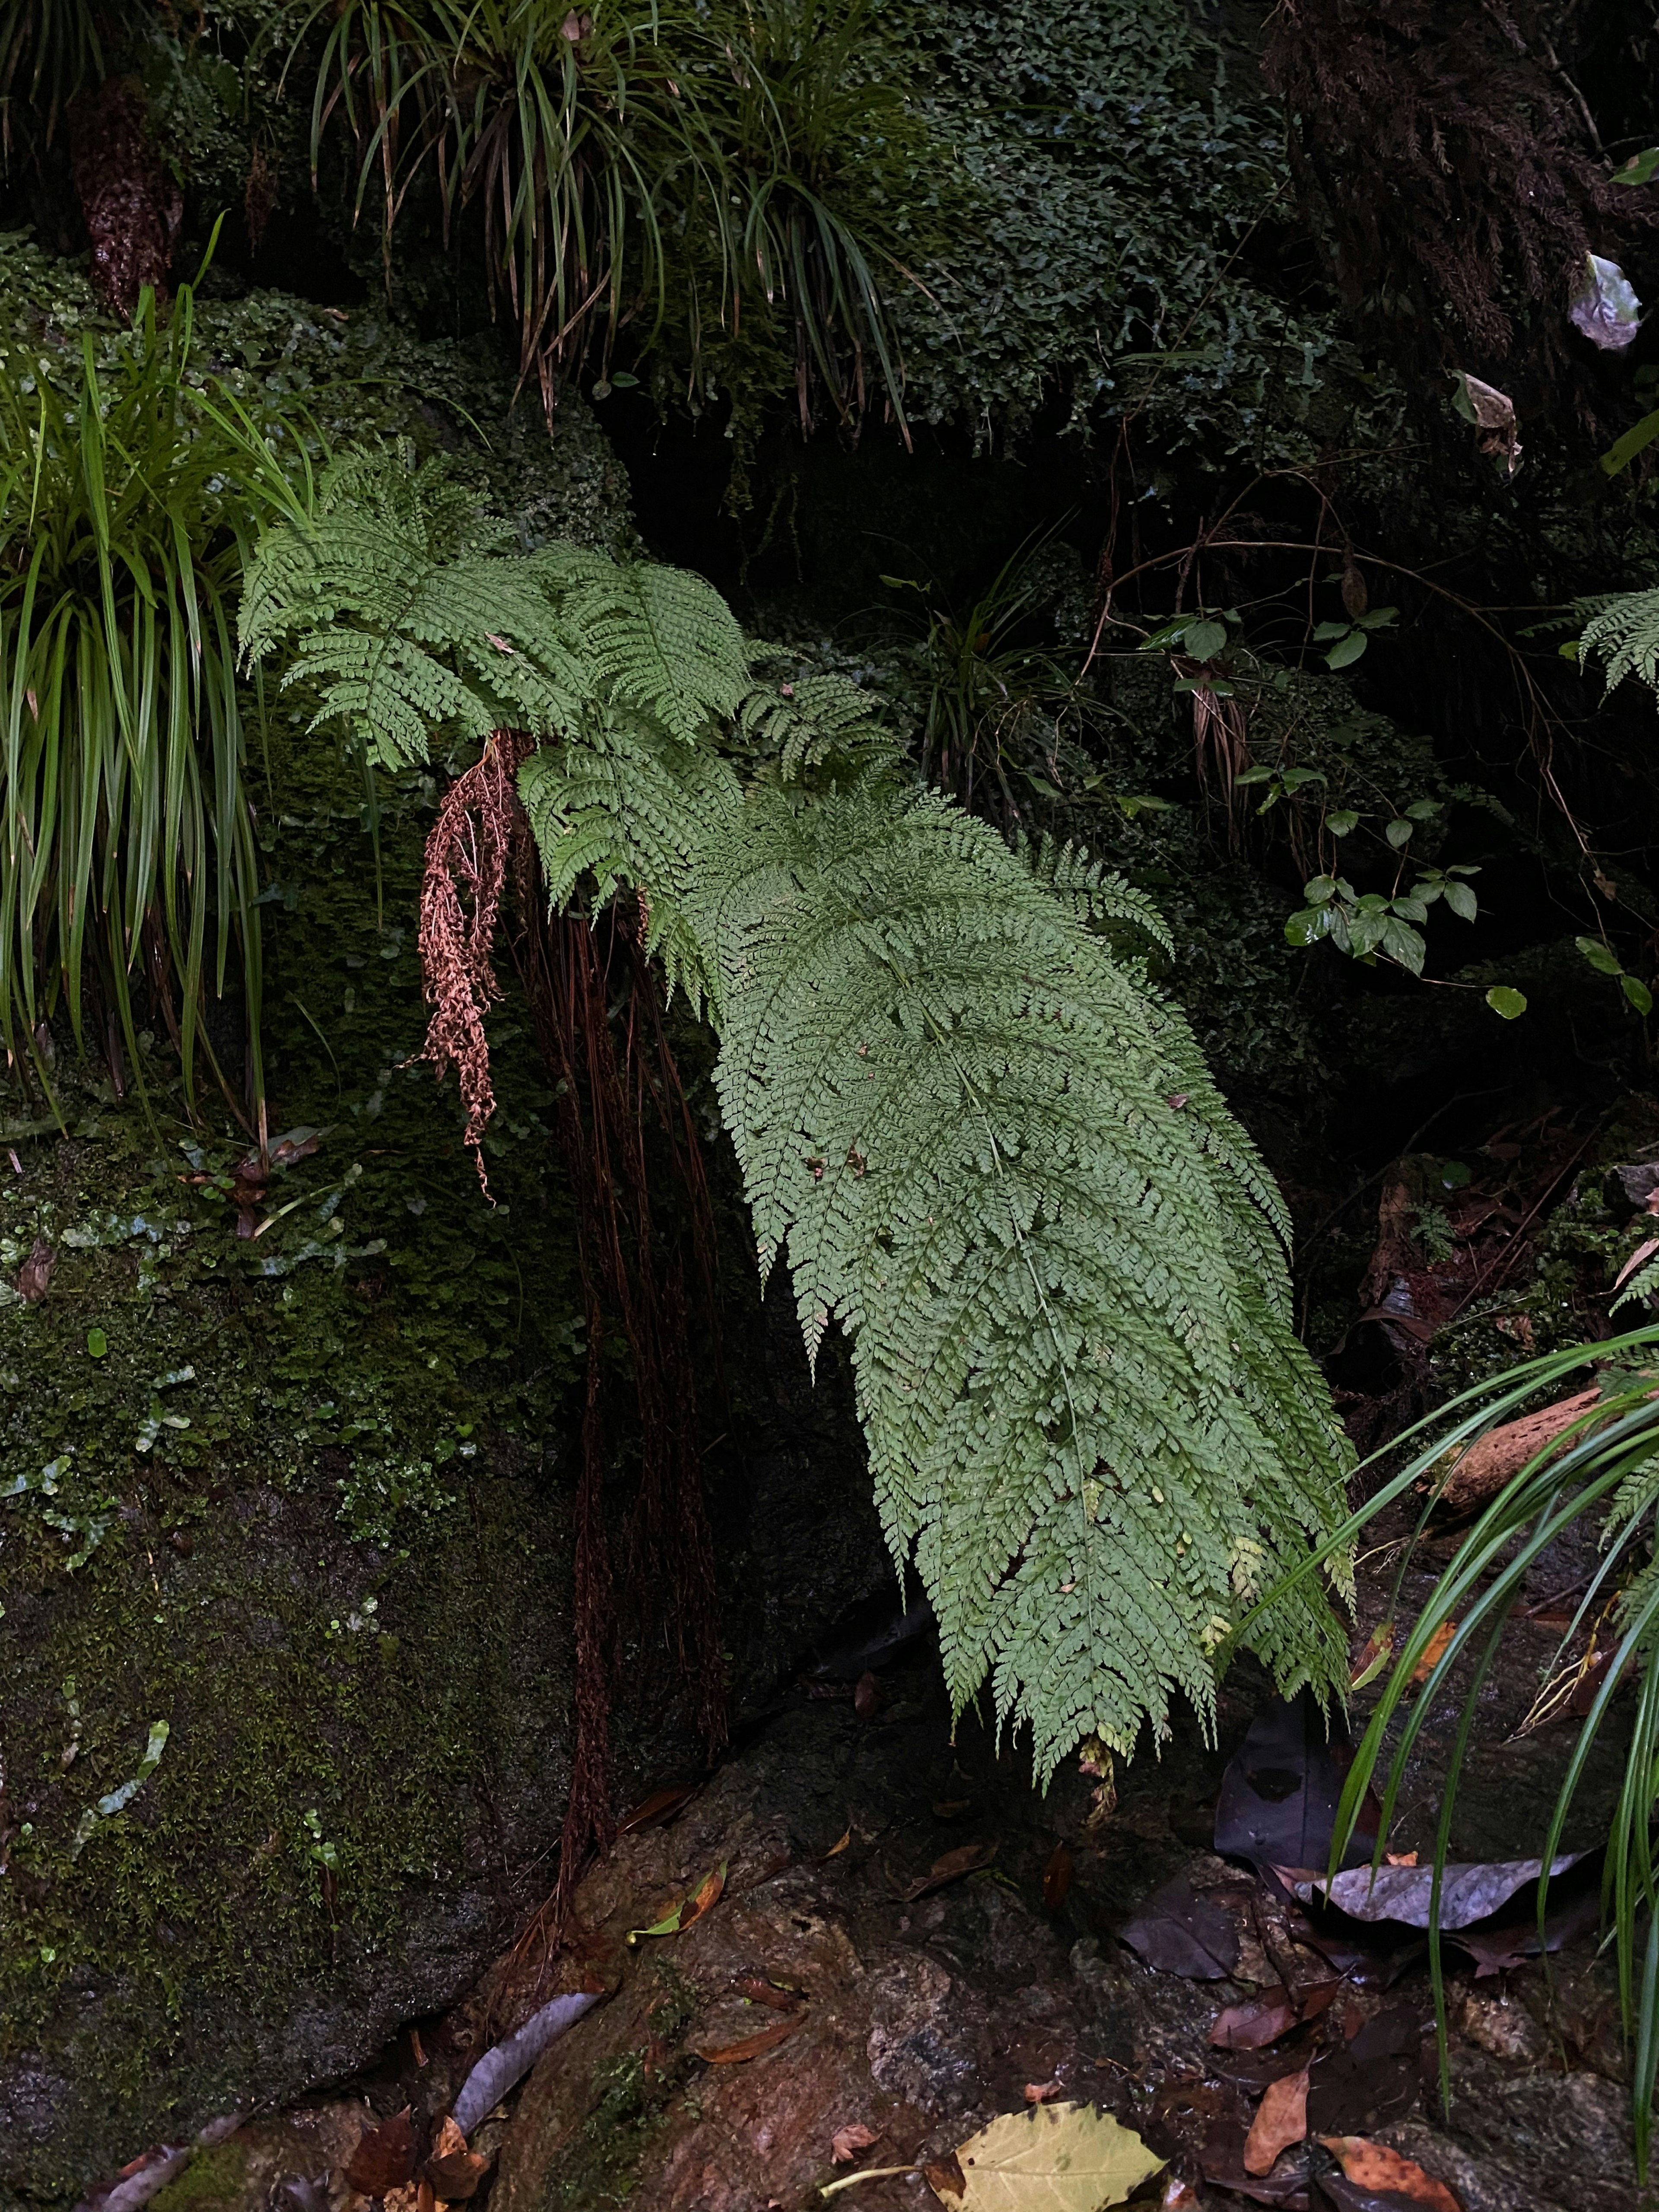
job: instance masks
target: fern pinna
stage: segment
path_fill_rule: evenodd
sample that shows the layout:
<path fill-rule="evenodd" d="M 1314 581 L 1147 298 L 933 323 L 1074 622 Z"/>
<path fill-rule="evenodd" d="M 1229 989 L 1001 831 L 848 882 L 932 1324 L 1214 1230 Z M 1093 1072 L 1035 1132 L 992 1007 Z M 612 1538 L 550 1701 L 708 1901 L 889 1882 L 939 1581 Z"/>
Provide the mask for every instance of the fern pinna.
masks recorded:
<path fill-rule="evenodd" d="M 1281 1201 L 1208 1076 L 1187 1024 L 1110 936 L 1162 928 L 1145 901 L 1068 850 L 1012 851 L 988 826 L 894 774 L 863 694 L 822 678 L 813 693 L 759 681 L 730 611 L 700 579 L 567 550 L 522 557 L 465 551 L 458 523 L 433 532 L 440 483 L 416 514 L 407 460 L 386 455 L 336 474 L 311 525 L 273 532 L 250 574 L 246 641 L 254 652 L 299 637 L 294 668 L 323 684 L 322 711 L 351 715 L 380 759 L 408 759 L 412 655 L 442 671 L 421 686 L 451 730 L 513 727 L 540 739 L 519 774 L 553 904 L 630 890 L 646 908 L 650 940 L 709 1010 L 720 1039 L 717 1085 L 752 1208 L 763 1269 L 787 1253 L 809 1353 L 833 1322 L 848 1334 L 884 1526 L 902 1571 L 918 1571 L 937 1611 L 951 1694 L 959 1710 L 990 1680 L 1000 1719 L 1028 1724 L 1041 1776 L 1090 1735 L 1127 1753 L 1146 1721 L 1164 1731 L 1173 1692 L 1212 1712 L 1215 1652 L 1261 1592 L 1339 1525 L 1347 1453 L 1320 1383 L 1290 1324 Z M 1325 1599 L 1308 1577 L 1247 1632 L 1283 1686 L 1340 1684 L 1346 1646 Z M 744 781 L 735 764 L 770 729 L 788 766 Z"/>

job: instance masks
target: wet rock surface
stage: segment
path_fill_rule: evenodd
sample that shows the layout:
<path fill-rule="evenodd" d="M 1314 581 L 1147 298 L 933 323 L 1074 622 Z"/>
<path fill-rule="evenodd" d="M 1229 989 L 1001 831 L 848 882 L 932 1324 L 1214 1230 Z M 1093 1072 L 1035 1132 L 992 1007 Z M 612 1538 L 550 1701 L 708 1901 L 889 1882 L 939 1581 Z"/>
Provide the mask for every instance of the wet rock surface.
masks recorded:
<path fill-rule="evenodd" d="M 1194 1842 L 1255 1698 L 1242 1678 L 1223 1696 L 1223 1751 L 1188 1735 L 1128 1771 L 1115 1812 L 1091 1826 L 1089 1779 L 1069 1771 L 1038 1797 L 1019 1757 L 964 1719 L 953 1741 L 931 1652 L 902 1656 L 882 1679 L 877 1710 L 799 1681 L 708 1782 L 661 1824 L 629 1832 L 580 1886 L 568 1944 L 548 1963 L 534 1926 L 459 2006 L 400 2035 L 381 2065 L 355 2085 L 363 2125 L 410 2106 L 428 2136 L 478 2054 L 561 1989 L 606 1991 L 471 2139 L 491 2157 L 489 2212 L 791 2212 L 859 2166 L 905 2170 L 859 2185 L 854 2203 L 895 2209 L 935 2203 L 923 2174 L 997 2113 L 1024 2110 L 1032 2097 L 1095 2102 L 1139 2132 L 1213 2212 L 1243 2212 L 1251 2202 L 1323 2205 L 1316 2176 L 1337 2170 L 1322 2148 L 1298 2145 L 1249 2197 L 1237 2154 L 1268 2083 L 1307 2065 L 1328 2101 L 1311 2126 L 1366 2132 L 1450 2185 L 1464 2212 L 1638 2212 L 1614 1982 L 1586 1937 L 1551 1963 L 1481 1977 L 1449 1952 L 1452 2102 L 1441 2109 L 1426 1961 L 1409 1930 L 1362 1954 L 1352 1923 L 1310 1923 L 1278 1885 Z M 1205 1980 L 1149 1966 L 1118 1939 L 1125 1922 L 1187 1895 L 1236 1931 L 1231 1972 Z M 1249 2012 L 1280 1989 L 1323 1989 L 1315 2016 L 1260 2049 L 1217 2049 L 1209 2037 L 1224 2008 Z M 247 2212 L 274 2201 L 268 2136 L 253 2128 L 245 2178 L 220 2150 L 222 2180 L 191 2198 L 208 2212 Z M 718 1902 L 677 1935 L 639 1935 L 722 1869 Z M 1396 2051 L 1382 2069 L 1353 2051 Z M 332 2203 L 348 2203 L 336 2160 Z"/>

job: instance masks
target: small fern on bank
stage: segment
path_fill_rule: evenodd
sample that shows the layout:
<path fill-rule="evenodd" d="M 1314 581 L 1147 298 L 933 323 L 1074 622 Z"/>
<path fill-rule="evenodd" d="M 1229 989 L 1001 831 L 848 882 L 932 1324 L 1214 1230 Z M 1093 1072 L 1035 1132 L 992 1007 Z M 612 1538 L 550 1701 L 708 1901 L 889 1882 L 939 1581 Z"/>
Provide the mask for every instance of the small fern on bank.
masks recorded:
<path fill-rule="evenodd" d="M 1146 1719 L 1162 1732 L 1173 1692 L 1212 1712 L 1213 1653 L 1257 1596 L 1339 1524 L 1346 1452 L 1312 1365 L 1291 1330 L 1279 1195 L 1209 1078 L 1187 1024 L 1109 939 L 1168 945 L 1160 917 L 1139 895 L 1066 847 L 1012 850 L 985 824 L 896 776 L 868 696 L 835 678 L 759 682 L 730 611 L 698 578 L 563 550 L 525 558 L 468 550 L 440 477 L 386 455 L 335 472 L 311 521 L 273 532 L 251 572 L 244 641 L 256 653 L 288 642 L 330 711 L 354 719 L 381 760 L 410 757 L 414 717 L 465 734 L 511 725 L 542 739 L 519 778 L 554 905 L 636 892 L 668 969 L 706 1002 L 721 1040 L 717 1085 L 745 1180 L 763 1270 L 787 1251 L 809 1353 L 834 1321 L 848 1334 L 883 1523 L 902 1571 L 915 1563 L 938 1613 L 946 1674 L 958 1710 L 990 1679 L 1000 1718 L 1029 1724 L 1041 1774 L 1090 1734 L 1127 1752 Z M 1346 1644 L 1314 1582 L 1250 1631 L 1282 1685 L 1340 1683 Z M 732 761 L 773 748 L 772 770 L 744 781 Z"/>
<path fill-rule="evenodd" d="M 1659 591 L 1620 594 L 1593 602 L 1580 602 L 1581 611 L 1591 615 L 1580 639 L 1580 659 L 1586 665 L 1599 659 L 1605 665 L 1606 690 L 1609 691 L 1627 676 L 1634 673 L 1652 688 L 1659 689 Z"/>

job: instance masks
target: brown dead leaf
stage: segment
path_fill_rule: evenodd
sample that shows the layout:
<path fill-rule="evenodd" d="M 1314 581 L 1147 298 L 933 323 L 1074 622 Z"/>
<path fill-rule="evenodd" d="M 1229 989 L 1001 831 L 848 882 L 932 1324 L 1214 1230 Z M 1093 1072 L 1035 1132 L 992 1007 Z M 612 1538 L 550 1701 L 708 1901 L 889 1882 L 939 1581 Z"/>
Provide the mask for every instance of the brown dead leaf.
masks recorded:
<path fill-rule="evenodd" d="M 832 2163 L 849 2163 L 859 2153 L 870 2148 L 877 2140 L 875 2134 L 862 2123 L 853 2122 L 838 2128 L 832 2139 Z"/>
<path fill-rule="evenodd" d="M 658 1919 L 646 1927 L 628 1931 L 626 1941 L 631 1947 L 640 1937 L 659 1937 L 678 1935 L 691 1926 L 714 1906 L 724 1891 L 727 1863 L 724 1862 L 708 1875 L 694 1894 L 682 1900 L 678 1905 L 667 1907 Z"/>
<path fill-rule="evenodd" d="M 696 2052 L 708 2064 L 717 2064 L 745 2062 L 769 2051 L 794 2033 L 803 2021 L 805 2013 L 798 2013 L 771 2024 L 750 2036 L 718 2050 Z"/>
<path fill-rule="evenodd" d="M 421 2203 L 422 2190 L 418 2184 L 411 2183 L 387 2190 L 383 2199 L 383 2212 L 428 2212 Z"/>
<path fill-rule="evenodd" d="M 1158 2201 L 1159 2212 L 1202 2212 L 1202 2201 L 1190 2185 L 1178 2176 L 1172 2174 L 1166 2182 L 1163 2194 Z"/>
<path fill-rule="evenodd" d="M 1027 2082 L 1024 2086 L 1024 2094 L 1026 2103 L 1034 2106 L 1047 2103 L 1063 2094 L 1064 2084 L 1057 2079 L 1042 2083 Z"/>
<path fill-rule="evenodd" d="M 1249 2131 L 1243 2159 L 1246 2172 L 1256 2177 L 1267 2173 L 1284 2148 L 1305 2139 L 1309 2070 L 1305 2069 L 1272 2083 L 1265 2093 Z"/>
<path fill-rule="evenodd" d="M 1419 1863 L 1419 1853 L 1415 1850 L 1404 1854 L 1385 1853 L 1385 1861 L 1387 1864 L 1396 1867 L 1416 1868 Z"/>
<path fill-rule="evenodd" d="M 451 2115 L 441 2120 L 432 2153 L 422 2172 L 422 2185 L 437 2199 L 447 2203 L 465 2202 L 475 2194 L 491 2163 L 489 2155 L 469 2151 L 465 2136 Z"/>
<path fill-rule="evenodd" d="M 738 1992 L 748 2000 L 781 2012 L 796 2012 L 806 2001 L 804 1993 L 798 1990 L 781 1986 L 762 1977 L 751 1975 L 739 1978 L 734 1985 Z"/>
<path fill-rule="evenodd" d="M 943 2160 L 926 2165 L 922 2169 L 925 2179 L 937 2197 L 948 2206 L 958 2206 L 966 2194 L 966 2178 L 956 2156 L 951 2154 Z"/>
<path fill-rule="evenodd" d="M 1433 1633 L 1410 1678 L 1412 1686 L 1419 1686 L 1427 1681 L 1453 1640 L 1458 1624 L 1453 1620 L 1443 1623 Z"/>
<path fill-rule="evenodd" d="M 854 1695 L 854 1711 L 859 1719 L 866 1721 L 873 1717 L 879 1709 L 882 1700 L 879 1683 L 873 1672 L 866 1671 L 858 1679 Z"/>
<path fill-rule="evenodd" d="M 1351 1668 L 1350 1688 L 1355 1690 L 1365 1686 L 1376 1678 L 1392 1655 L 1395 1638 L 1395 1623 L 1386 1620 L 1374 1631 Z"/>
<path fill-rule="evenodd" d="M 1293 1992 L 1279 1988 L 1223 2010 L 1212 2029 L 1209 2040 L 1212 2047 L 1227 2050 L 1259 2050 L 1266 2047 L 1293 2027 L 1317 2016 L 1329 2007 L 1343 1986 L 1340 1979 L 1331 1979 Z"/>
<path fill-rule="evenodd" d="M 912 1902 L 936 1889 L 989 1864 L 994 1859 L 999 1847 L 998 1843 L 978 1843 L 963 1845 L 935 1860 L 927 1875 L 912 1882 L 904 1893 L 905 1902 Z"/>
<path fill-rule="evenodd" d="M 1045 1910 L 1056 1913 L 1062 1906 L 1071 1887 L 1074 1870 L 1074 1863 L 1072 1854 L 1063 1842 L 1056 1844 L 1045 1867 L 1042 1882 L 1042 1899 Z"/>
<path fill-rule="evenodd" d="M 835 1843 L 813 1863 L 823 1863 L 833 1858 L 848 1850 L 850 1844 L 852 1832 L 849 1826 Z"/>
<path fill-rule="evenodd" d="M 693 1784 L 664 1787 L 651 1793 L 618 1822 L 617 1833 L 621 1835 L 665 1824 L 696 1794 L 699 1785 Z"/>
<path fill-rule="evenodd" d="M 344 2168 L 345 2178 L 353 2189 L 368 2197 L 382 2197 L 412 2182 L 416 2153 L 411 2107 L 407 2106 L 377 2127 L 365 2130 Z"/>
<path fill-rule="evenodd" d="M 964 1798 L 957 1800 L 934 1801 L 931 1808 L 934 1817 L 946 1820 L 953 1820 L 964 1815 L 973 1809 L 972 1799 Z"/>
<path fill-rule="evenodd" d="M 15 1286 L 18 1296 L 30 1305 L 39 1304 L 46 1296 L 57 1255 L 45 1238 L 36 1237 L 28 1256 L 21 1267 Z"/>
<path fill-rule="evenodd" d="M 1358 2136 L 1321 2136 L 1320 2142 L 1338 2158 L 1346 2179 L 1370 2191 L 1391 2192 L 1432 2208 L 1432 2212 L 1462 2212 L 1459 2202 L 1446 2185 L 1401 2154 L 1381 2144 Z"/>

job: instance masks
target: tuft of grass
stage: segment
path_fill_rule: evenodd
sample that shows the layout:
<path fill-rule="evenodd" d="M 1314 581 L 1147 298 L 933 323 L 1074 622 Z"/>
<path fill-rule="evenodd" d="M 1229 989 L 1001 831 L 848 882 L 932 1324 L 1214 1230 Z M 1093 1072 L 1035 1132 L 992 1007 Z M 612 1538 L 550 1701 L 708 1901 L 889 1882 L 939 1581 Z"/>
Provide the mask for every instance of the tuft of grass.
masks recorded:
<path fill-rule="evenodd" d="M 1418 1485 L 1426 1485 L 1425 1520 L 1459 1454 L 1488 1430 L 1524 1410 L 1541 1394 L 1561 1397 L 1593 1359 L 1601 1396 L 1495 1495 L 1467 1533 L 1397 1655 L 1349 1771 L 1338 1810 L 1330 1868 L 1334 1872 L 1353 1832 L 1363 1802 L 1380 1769 L 1387 1773 L 1375 1864 L 1380 1863 L 1414 1742 L 1460 1667 L 1474 1662 L 1462 1704 L 1435 1839 L 1430 1928 L 1431 1974 L 1440 2036 L 1443 2094 L 1449 2094 L 1439 1901 L 1460 1779 L 1480 1698 L 1531 1567 L 1575 1522 L 1601 1522 L 1602 1556 L 1557 1651 L 1557 1689 L 1575 1638 L 1605 1618 L 1613 1623 L 1612 1650 L 1577 1737 L 1539 1851 L 1547 1870 L 1555 1856 L 1595 1743 L 1627 1677 L 1635 1676 L 1633 1723 L 1603 1866 L 1603 1911 L 1615 1947 L 1626 2030 L 1632 2046 L 1632 2125 L 1638 2174 L 1647 2176 L 1659 2055 L 1659 1880 L 1652 1826 L 1659 1794 L 1659 1561 L 1654 1555 L 1659 1498 L 1659 1326 L 1647 1326 L 1607 1342 L 1567 1348 L 1522 1364 L 1462 1393 L 1356 1470 L 1408 1453 L 1406 1463 L 1323 1546 L 1267 1594 L 1255 1611 L 1265 1611 L 1356 1540 L 1369 1522 Z M 1413 1702 L 1407 1702 L 1414 1676 L 1432 1651 L 1435 1661 Z M 1541 1939 L 1549 1887 L 1547 1871 L 1539 1882 L 1538 1916 Z"/>
<path fill-rule="evenodd" d="M 93 332 L 0 382 L 0 782 L 7 800 L 0 846 L 0 1036 L 14 1060 L 28 1060 L 51 1099 L 49 1024 L 64 1008 L 77 1046 L 105 1055 L 119 1091 L 130 1067 L 142 1088 L 134 1012 L 135 978 L 151 1019 L 165 1025 L 178 1048 L 187 1098 L 194 1089 L 207 991 L 239 982 L 248 1045 L 245 1083 L 252 1101 L 260 1097 L 258 859 L 246 778 L 245 704 L 235 679 L 234 611 L 245 561 L 261 526 L 288 501 L 284 467 L 307 465 L 296 415 L 220 405 L 196 356 L 191 289 L 184 288 L 165 325 L 147 291 L 131 330 L 100 349 Z"/>

